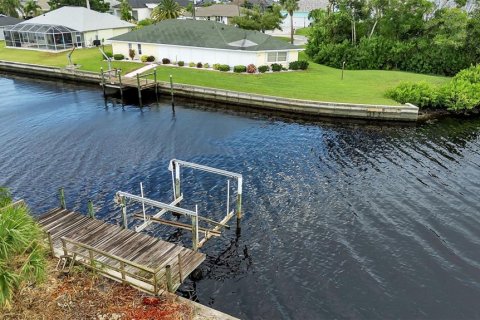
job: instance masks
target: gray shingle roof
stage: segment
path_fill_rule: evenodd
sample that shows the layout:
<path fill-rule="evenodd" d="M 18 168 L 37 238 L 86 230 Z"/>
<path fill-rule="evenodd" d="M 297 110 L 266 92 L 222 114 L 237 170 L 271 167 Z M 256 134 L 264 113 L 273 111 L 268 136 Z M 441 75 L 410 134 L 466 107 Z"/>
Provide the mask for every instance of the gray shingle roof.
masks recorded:
<path fill-rule="evenodd" d="M 0 14 L 0 26 L 14 25 L 23 21 L 25 21 L 24 20 L 8 16 Z"/>
<path fill-rule="evenodd" d="M 215 4 L 210 6 L 204 7 L 200 7 L 196 8 L 196 16 L 199 17 L 231 17 L 240 16 L 240 9 L 238 5 L 232 4 Z"/>
<path fill-rule="evenodd" d="M 80 32 L 96 30 L 111 29 L 133 27 L 136 26 L 123 20 L 121 20 L 117 17 L 107 13 L 102 13 L 82 7 L 75 7 L 65 6 L 23 22 L 21 23 L 53 25 L 61 25 Z"/>
<path fill-rule="evenodd" d="M 241 29 L 236 27 L 223 24 L 212 21 L 200 20 L 184 20 L 173 19 L 169 20 L 165 20 L 157 24 L 145 27 L 139 30 L 134 31 L 109 39 L 115 41 L 163 44 L 183 46 L 201 47 L 233 50 L 254 51 L 279 50 L 300 49 L 300 47 L 295 46 L 260 32 Z M 243 41 L 244 45 L 238 46 Z"/>

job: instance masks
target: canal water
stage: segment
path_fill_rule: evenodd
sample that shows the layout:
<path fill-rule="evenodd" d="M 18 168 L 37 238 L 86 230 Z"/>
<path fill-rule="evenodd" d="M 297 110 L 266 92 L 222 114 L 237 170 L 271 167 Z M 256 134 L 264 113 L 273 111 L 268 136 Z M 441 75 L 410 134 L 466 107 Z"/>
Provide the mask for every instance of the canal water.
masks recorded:
<path fill-rule="evenodd" d="M 62 185 L 65 189 L 68 207 L 86 212 L 87 199 L 93 199 L 99 217 L 114 223 L 120 222 L 119 210 L 113 205 L 113 193 L 118 190 L 139 193 L 139 183 L 143 181 L 147 196 L 164 201 L 171 200 L 171 181 L 167 166 L 172 157 L 238 172 L 244 175 L 244 217 L 240 234 L 234 228 L 208 242 L 204 249 L 208 260 L 201 266 L 203 277 L 187 281 L 180 289 L 181 294 L 235 316 L 247 319 L 381 319 L 389 318 L 460 319 L 480 318 L 479 298 L 480 294 L 480 120 L 447 119 L 416 126 L 335 122 L 290 121 L 269 116 L 241 113 L 178 101 L 174 113 L 167 101 L 141 109 L 104 100 L 100 88 L 79 86 L 57 82 L 35 81 L 4 75 L 0 79 L 0 185 L 9 186 L 16 197 L 26 199 L 36 216 L 58 204 L 55 191 Z M 190 176 L 186 171 L 184 190 L 187 209 L 199 202 L 200 212 L 220 218 L 224 213 L 225 203 L 215 201 L 225 190 L 225 182 L 209 175 Z M 166 239 L 190 245 L 188 236 L 173 229 L 159 227 L 150 231 Z"/>

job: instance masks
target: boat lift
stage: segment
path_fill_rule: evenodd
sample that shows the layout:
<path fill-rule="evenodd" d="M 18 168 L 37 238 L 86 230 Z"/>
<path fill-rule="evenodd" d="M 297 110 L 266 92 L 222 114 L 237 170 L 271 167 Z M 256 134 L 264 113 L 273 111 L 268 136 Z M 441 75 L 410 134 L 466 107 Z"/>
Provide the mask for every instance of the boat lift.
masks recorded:
<path fill-rule="evenodd" d="M 243 179 L 241 174 L 193 163 L 175 159 L 171 159 L 168 169 L 172 174 L 173 202 L 169 203 L 165 203 L 147 198 L 145 197 L 142 182 L 140 185 L 140 195 L 136 195 L 122 191 L 118 191 L 115 196 L 115 202 L 121 205 L 122 212 L 123 224 L 124 228 L 128 228 L 127 213 L 127 201 L 138 203 L 142 205 L 142 211 L 133 215 L 134 219 L 142 221 L 143 222 L 135 227 L 135 232 L 140 232 L 149 226 L 153 223 L 158 223 L 192 231 L 192 249 L 197 250 L 203 246 L 211 237 L 220 236 L 223 228 L 231 228 L 227 224 L 235 214 L 237 217 L 237 227 L 242 215 L 242 187 Z M 179 207 L 180 202 L 184 199 L 181 190 L 181 168 L 183 167 L 216 174 L 227 178 L 227 189 L 226 214 L 221 221 L 216 221 L 207 217 L 199 215 L 198 205 L 195 205 L 195 211 Z M 191 218 L 191 225 L 185 224 L 180 222 L 162 218 L 167 212 L 187 216 Z M 236 179 L 237 183 L 236 194 L 236 206 L 230 210 L 230 179 Z M 153 208 L 159 211 L 152 215 L 146 213 L 147 208 Z M 198 235 L 203 232 L 202 240 Z M 199 222 L 202 222 L 202 226 L 199 226 Z"/>

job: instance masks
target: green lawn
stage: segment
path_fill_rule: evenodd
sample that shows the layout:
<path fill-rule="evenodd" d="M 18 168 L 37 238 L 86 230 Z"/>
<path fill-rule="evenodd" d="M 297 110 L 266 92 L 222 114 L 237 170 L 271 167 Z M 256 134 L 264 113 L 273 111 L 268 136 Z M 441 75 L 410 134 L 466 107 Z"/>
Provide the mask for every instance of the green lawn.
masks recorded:
<path fill-rule="evenodd" d="M 60 67 L 64 67 L 68 64 L 67 53 L 69 52 L 54 53 L 30 50 L 6 48 L 4 41 L 0 41 L 0 60 L 4 60 L 27 63 Z M 100 51 L 96 48 L 76 49 L 72 55 L 73 62 L 81 66 L 80 69 L 90 71 L 100 72 L 100 66 L 107 70 L 109 65 L 104 61 L 102 61 Z M 142 66 L 141 64 L 132 62 L 119 62 L 113 61 L 111 67 L 122 68 L 123 73 L 134 70 Z M 111 46 L 105 46 L 105 51 L 111 51 Z"/>
<path fill-rule="evenodd" d="M 295 30 L 295 34 L 298 35 L 308 36 L 310 31 L 310 27 L 304 27 L 306 28 L 302 28 Z"/>
<path fill-rule="evenodd" d="M 345 71 L 344 80 L 341 80 L 341 70 L 311 63 L 308 71 L 272 73 L 254 75 L 226 73 L 196 69 L 159 66 L 157 72 L 159 80 L 168 81 L 169 75 L 173 75 L 174 82 L 231 90 L 292 98 L 317 100 L 322 101 L 361 103 L 374 104 L 398 104 L 383 96 L 387 89 L 395 86 L 402 81 L 419 81 L 424 80 L 433 84 L 440 84 L 448 80 L 448 78 L 395 71 L 377 71 L 367 70 Z M 0 44 L 0 60 L 4 60 L 64 67 L 67 63 L 66 53 L 51 53 L 5 48 L 4 42 Z M 107 63 L 100 61 L 100 52 L 95 48 L 90 49 L 80 49 L 74 52 L 73 57 L 74 62 L 81 65 L 80 69 L 92 71 L 99 71 L 100 67 L 107 68 Z M 122 69 L 124 73 L 139 68 L 142 64 L 130 62 L 113 62 L 113 66 Z M 307 59 L 302 52 L 299 59 Z"/>

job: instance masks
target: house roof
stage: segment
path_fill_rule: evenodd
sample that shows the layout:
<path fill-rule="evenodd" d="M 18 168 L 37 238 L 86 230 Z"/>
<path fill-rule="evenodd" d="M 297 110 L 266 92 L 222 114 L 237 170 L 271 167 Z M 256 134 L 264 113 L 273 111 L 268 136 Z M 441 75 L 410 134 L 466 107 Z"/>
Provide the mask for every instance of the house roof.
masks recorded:
<path fill-rule="evenodd" d="M 14 25 L 23 21 L 25 21 L 24 20 L 8 16 L 1 14 L 0 15 L 0 26 L 13 25 Z"/>
<path fill-rule="evenodd" d="M 114 42 L 117 41 L 143 43 L 148 43 L 210 48 L 234 50 L 253 51 L 283 50 L 300 49 L 300 48 L 265 34 L 258 31 L 245 30 L 213 21 L 203 20 L 185 20 L 172 19 L 162 21 L 158 24 L 152 25 L 109 39 Z"/>
<path fill-rule="evenodd" d="M 128 0 L 128 2 L 132 9 L 144 8 L 151 7 L 151 5 L 158 5 L 160 2 L 160 0 Z M 185 7 L 192 1 L 188 0 L 176 0 L 176 1 L 180 6 Z M 113 6 L 113 8 L 119 8 L 121 4 L 118 4 Z"/>
<path fill-rule="evenodd" d="M 84 7 L 75 7 L 65 6 L 28 20 L 20 23 L 59 25 L 64 26 L 74 30 L 82 32 L 96 30 L 111 29 L 133 27 L 136 26 L 123 20 L 121 20 L 117 17 L 107 13 L 102 13 L 88 9 Z"/>
<path fill-rule="evenodd" d="M 231 17 L 240 16 L 240 8 L 238 5 L 232 4 L 215 4 L 210 6 L 202 7 L 197 7 L 195 12 L 197 17 Z"/>
<path fill-rule="evenodd" d="M 241 6 L 246 6 L 246 3 L 250 8 L 250 6 L 259 5 L 259 6 L 264 8 L 272 6 L 274 2 L 273 0 L 232 0 L 231 2 L 234 4 Z"/>

